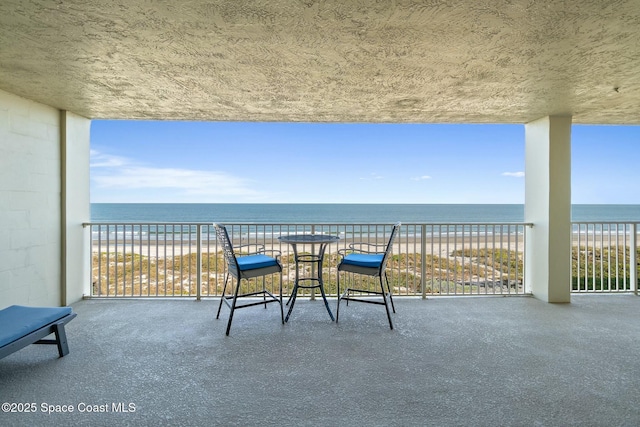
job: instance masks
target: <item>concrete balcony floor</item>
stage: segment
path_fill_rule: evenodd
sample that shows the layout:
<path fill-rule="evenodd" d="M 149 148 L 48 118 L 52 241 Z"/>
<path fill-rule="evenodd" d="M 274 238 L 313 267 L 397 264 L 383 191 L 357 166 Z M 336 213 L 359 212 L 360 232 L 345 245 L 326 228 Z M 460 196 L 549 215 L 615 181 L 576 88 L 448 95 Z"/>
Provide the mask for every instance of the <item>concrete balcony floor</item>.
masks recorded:
<path fill-rule="evenodd" d="M 572 425 L 615 426 L 640 424 L 640 298 L 630 295 L 573 296 L 571 304 L 548 304 L 529 297 L 396 299 L 395 331 L 389 330 L 383 307 L 355 303 L 341 307 L 340 324 L 331 323 L 321 301 L 298 300 L 289 324 L 281 326 L 277 306 L 247 308 L 236 312 L 230 338 L 224 335 L 228 310 L 223 308 L 223 319 L 215 320 L 216 300 L 86 300 L 73 305 L 78 317 L 67 326 L 71 354 L 60 359 L 54 346 L 30 346 L 0 361 L 0 401 L 37 404 L 37 413 L 0 413 L 0 426 L 76 425 L 207 426 L 304 426 L 499 426 L 568 426 Z M 72 405 L 74 413 L 42 414 L 42 405 Z M 90 404 L 109 411 L 100 413 L 78 412 Z M 121 402 L 126 410 L 135 408 L 135 412 L 115 412 Z"/>

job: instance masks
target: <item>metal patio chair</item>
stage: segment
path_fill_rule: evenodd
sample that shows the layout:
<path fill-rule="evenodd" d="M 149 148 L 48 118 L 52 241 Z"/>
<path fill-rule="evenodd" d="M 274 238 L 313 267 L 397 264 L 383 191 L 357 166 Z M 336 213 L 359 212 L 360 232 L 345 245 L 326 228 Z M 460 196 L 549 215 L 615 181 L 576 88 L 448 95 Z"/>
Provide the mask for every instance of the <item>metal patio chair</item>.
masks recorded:
<path fill-rule="evenodd" d="M 398 222 L 393 226 L 389 240 L 386 244 L 375 244 L 360 242 L 350 244 L 348 249 L 344 249 L 337 251 L 342 258 L 338 266 L 337 285 L 338 302 L 336 312 L 336 322 L 338 322 L 341 301 L 354 301 L 385 306 L 390 328 L 393 329 L 393 324 L 389 304 L 391 305 L 391 310 L 395 313 L 391 290 L 386 272 L 386 266 L 393 242 L 402 223 Z M 344 292 L 340 295 L 340 272 L 347 272 L 379 278 L 380 291 L 347 287 Z M 382 301 L 363 298 L 367 295 L 377 295 L 382 296 Z M 383 276 L 386 283 L 386 290 L 383 281 Z"/>
<path fill-rule="evenodd" d="M 237 257 L 225 226 L 221 224 L 214 224 L 218 242 L 222 245 L 227 266 L 223 291 L 221 296 L 216 318 L 219 318 L 223 301 L 230 309 L 229 318 L 225 335 L 229 335 L 235 309 L 243 308 L 265 304 L 275 302 L 279 303 L 280 307 L 282 324 L 284 324 L 284 313 L 282 299 L 282 265 L 276 257 L 267 256 L 263 245 L 243 245 L 237 246 L 238 249 L 251 246 L 258 250 Z M 247 279 L 265 276 L 276 273 L 280 273 L 280 287 L 279 298 L 267 290 L 263 280 L 263 290 L 245 293 L 239 293 L 242 279 Z M 226 291 L 229 280 L 229 276 L 233 276 L 237 282 L 233 295 L 225 296 Z M 238 305 L 236 301 L 240 298 L 262 296 L 262 301 L 249 302 Z"/>

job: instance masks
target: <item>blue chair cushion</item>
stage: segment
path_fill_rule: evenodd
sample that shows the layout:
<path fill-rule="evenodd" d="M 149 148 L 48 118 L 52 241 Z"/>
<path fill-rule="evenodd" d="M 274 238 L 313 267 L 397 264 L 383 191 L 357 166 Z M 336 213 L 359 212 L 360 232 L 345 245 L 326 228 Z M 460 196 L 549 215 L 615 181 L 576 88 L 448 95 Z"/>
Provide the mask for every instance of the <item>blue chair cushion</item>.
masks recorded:
<path fill-rule="evenodd" d="M 383 254 L 365 254 L 354 253 L 344 256 L 342 263 L 347 264 L 354 265 L 363 267 L 376 268 L 380 267 L 384 256 Z"/>
<path fill-rule="evenodd" d="M 72 307 L 31 307 L 14 305 L 0 310 L 0 340 L 0 347 L 7 345 L 33 332 L 58 320 L 72 313 Z"/>
<path fill-rule="evenodd" d="M 252 255 L 237 258 L 237 262 L 240 270 L 244 271 L 262 268 L 277 265 L 276 259 L 262 254 Z"/>

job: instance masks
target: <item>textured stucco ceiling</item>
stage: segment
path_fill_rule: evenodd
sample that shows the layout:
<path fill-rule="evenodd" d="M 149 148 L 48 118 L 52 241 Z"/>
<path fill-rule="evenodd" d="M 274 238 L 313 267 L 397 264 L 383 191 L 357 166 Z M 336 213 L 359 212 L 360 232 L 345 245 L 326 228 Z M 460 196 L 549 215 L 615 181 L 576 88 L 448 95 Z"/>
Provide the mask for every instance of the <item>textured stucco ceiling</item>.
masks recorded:
<path fill-rule="evenodd" d="M 0 5 L 0 89 L 90 118 L 133 119 L 340 122 L 435 122 L 524 123 L 548 115 L 572 115 L 575 123 L 640 124 L 640 0 L 430 0 L 416 1 L 274 0 L 193 1 L 106 0 L 1 0 Z"/>

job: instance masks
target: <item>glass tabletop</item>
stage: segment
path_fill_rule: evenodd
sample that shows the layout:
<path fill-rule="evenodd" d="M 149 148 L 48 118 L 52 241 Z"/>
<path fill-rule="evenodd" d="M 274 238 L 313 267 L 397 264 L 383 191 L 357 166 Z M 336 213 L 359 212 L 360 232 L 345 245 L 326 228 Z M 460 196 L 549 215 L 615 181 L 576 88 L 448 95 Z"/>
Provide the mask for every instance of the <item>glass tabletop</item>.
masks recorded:
<path fill-rule="evenodd" d="M 296 234 L 292 235 L 288 235 L 280 236 L 277 239 L 284 243 L 295 244 L 316 244 L 331 243 L 336 242 L 341 239 L 339 236 L 322 234 Z"/>

